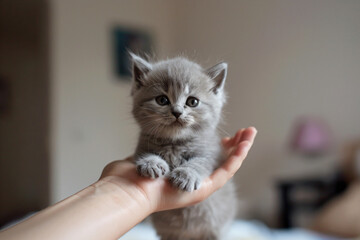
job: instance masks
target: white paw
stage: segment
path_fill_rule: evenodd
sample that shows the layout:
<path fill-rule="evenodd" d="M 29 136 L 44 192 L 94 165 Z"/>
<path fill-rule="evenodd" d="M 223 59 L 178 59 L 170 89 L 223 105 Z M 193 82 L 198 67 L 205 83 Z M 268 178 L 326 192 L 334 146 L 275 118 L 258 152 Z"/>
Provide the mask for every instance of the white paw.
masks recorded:
<path fill-rule="evenodd" d="M 141 157 L 136 160 L 137 170 L 140 175 L 144 177 L 157 178 L 166 175 L 169 171 L 169 167 L 167 163 L 160 157 L 156 155 L 151 154 Z"/>
<path fill-rule="evenodd" d="M 201 178 L 199 174 L 193 169 L 189 167 L 179 167 L 175 169 L 170 173 L 170 180 L 173 185 L 174 186 L 184 191 L 192 192 L 193 191 L 199 189 L 201 182 Z"/>

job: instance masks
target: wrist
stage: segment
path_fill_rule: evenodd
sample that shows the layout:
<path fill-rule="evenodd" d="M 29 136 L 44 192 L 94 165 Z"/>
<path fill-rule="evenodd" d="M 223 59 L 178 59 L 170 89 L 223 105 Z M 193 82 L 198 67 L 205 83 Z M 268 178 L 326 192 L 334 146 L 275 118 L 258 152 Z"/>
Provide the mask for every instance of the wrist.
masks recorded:
<path fill-rule="evenodd" d="M 94 187 L 94 193 L 97 195 L 103 195 L 107 199 L 106 201 L 114 207 L 114 211 L 116 209 L 122 212 L 126 211 L 135 212 L 138 217 L 144 218 L 154 212 L 155 208 L 145 192 L 140 186 L 126 179 L 114 176 L 109 176 L 99 180 L 90 186 Z"/>
<path fill-rule="evenodd" d="M 117 239 L 124 234 L 150 214 L 149 204 L 144 201 L 140 194 L 136 194 L 126 190 L 126 188 L 119 186 L 111 181 L 111 179 L 102 179 L 64 200 L 50 207 L 43 210 L 39 213 L 2 233 L 0 238 L 13 239 L 26 239 L 30 238 L 43 239 L 49 238 L 54 239 Z"/>

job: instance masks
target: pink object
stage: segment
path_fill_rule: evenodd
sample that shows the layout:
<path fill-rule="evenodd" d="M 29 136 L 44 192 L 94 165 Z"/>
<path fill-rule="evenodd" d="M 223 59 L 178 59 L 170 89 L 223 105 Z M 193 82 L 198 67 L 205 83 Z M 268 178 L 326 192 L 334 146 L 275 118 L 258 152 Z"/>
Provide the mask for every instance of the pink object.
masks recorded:
<path fill-rule="evenodd" d="M 328 150 L 331 144 L 330 130 L 325 122 L 320 119 L 314 118 L 303 118 L 298 121 L 295 127 L 294 134 L 292 140 L 292 148 L 296 151 L 300 153 L 307 154 L 311 155 L 316 154 L 316 155 L 324 153 Z"/>

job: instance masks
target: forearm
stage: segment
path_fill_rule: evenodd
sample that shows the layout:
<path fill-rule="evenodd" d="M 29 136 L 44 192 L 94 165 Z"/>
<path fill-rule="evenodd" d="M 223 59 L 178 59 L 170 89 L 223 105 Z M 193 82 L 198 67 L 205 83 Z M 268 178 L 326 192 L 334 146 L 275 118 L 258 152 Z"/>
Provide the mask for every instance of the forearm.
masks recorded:
<path fill-rule="evenodd" d="M 0 239 L 15 239 L 19 240 L 24 239 L 116 239 L 125 233 L 151 213 L 148 203 L 136 187 L 130 186 L 125 189 L 120 187 L 116 184 L 107 181 L 101 180 L 100 181 L 88 187 L 74 195 L 44 210 L 27 220 L 5 231 L 0 233 Z"/>
<path fill-rule="evenodd" d="M 201 188 L 191 192 L 181 191 L 173 187 L 166 178 L 149 179 L 139 176 L 136 170 L 136 166 L 130 158 L 124 161 L 114 161 L 106 166 L 99 181 L 76 194 L 55 205 L 43 210 L 29 219 L 7 230 L 0 233 L 0 238 L 9 240 L 38 239 L 60 240 L 67 239 L 117 239 L 146 217 L 153 212 L 185 207 L 195 204 L 205 199 L 225 184 L 240 167 L 254 141 L 256 128 L 241 129 L 233 138 L 227 138 L 222 141 L 228 155 L 226 161 L 207 178 L 203 180 Z"/>

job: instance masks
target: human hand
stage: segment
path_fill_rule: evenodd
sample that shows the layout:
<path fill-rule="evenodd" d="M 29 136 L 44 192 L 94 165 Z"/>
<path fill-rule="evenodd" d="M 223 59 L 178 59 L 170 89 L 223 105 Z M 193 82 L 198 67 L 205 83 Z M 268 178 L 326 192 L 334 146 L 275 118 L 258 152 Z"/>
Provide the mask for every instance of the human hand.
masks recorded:
<path fill-rule="evenodd" d="M 200 189 L 192 192 L 187 192 L 181 191 L 173 187 L 166 178 L 162 178 L 152 179 L 139 176 L 131 157 L 124 160 L 115 161 L 107 165 L 104 169 L 99 181 L 115 183 L 121 191 L 132 197 L 145 211 L 154 212 L 189 206 L 202 201 L 208 197 L 214 192 L 223 186 L 236 172 L 241 166 L 243 161 L 246 157 L 254 141 L 257 132 L 255 128 L 250 127 L 248 128 L 239 130 L 233 138 L 224 138 L 222 142 L 226 152 L 227 158 L 221 166 L 213 172 L 211 176 L 203 180 Z"/>

